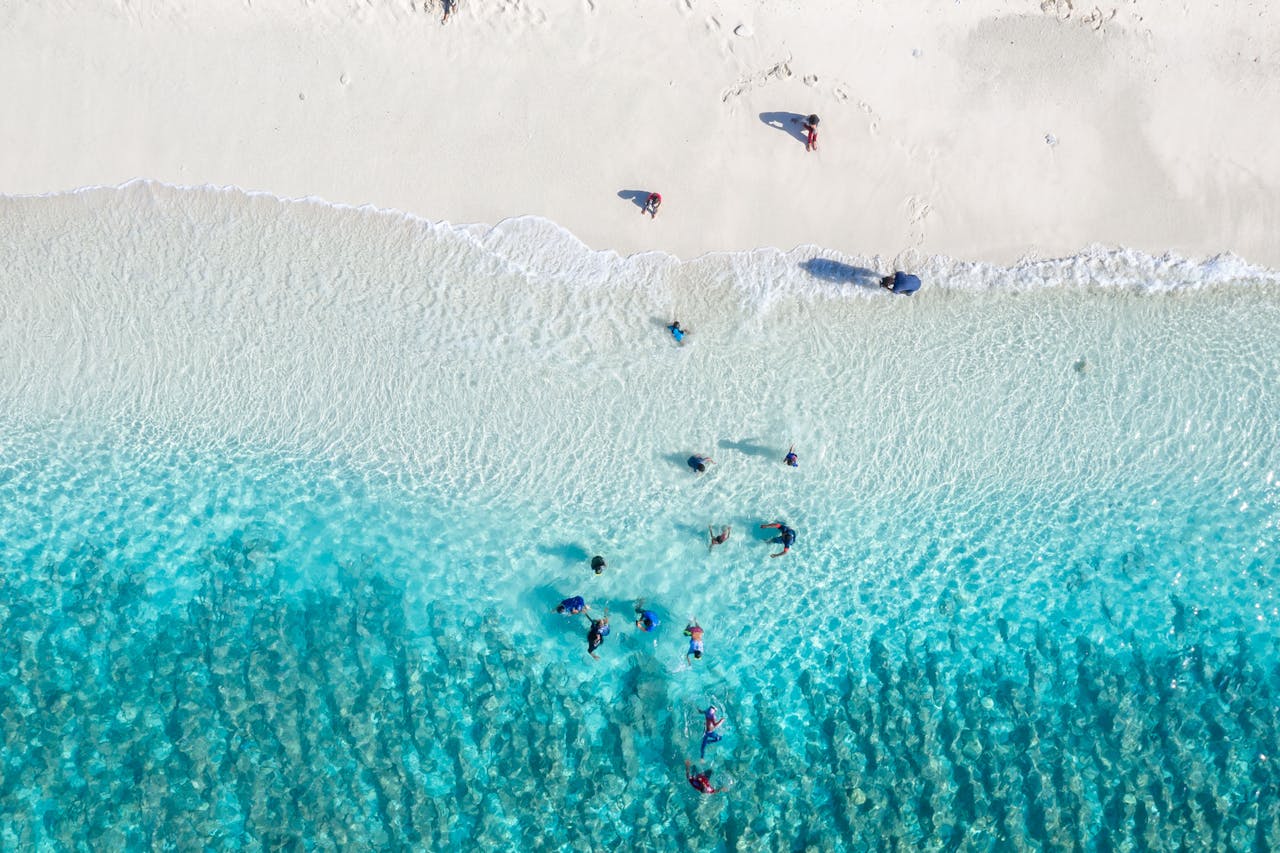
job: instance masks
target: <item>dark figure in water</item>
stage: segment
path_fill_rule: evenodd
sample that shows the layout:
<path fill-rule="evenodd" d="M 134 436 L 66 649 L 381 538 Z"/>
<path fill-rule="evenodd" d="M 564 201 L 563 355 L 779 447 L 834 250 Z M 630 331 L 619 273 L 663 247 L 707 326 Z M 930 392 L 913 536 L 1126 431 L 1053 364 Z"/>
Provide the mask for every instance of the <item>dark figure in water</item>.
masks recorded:
<path fill-rule="evenodd" d="M 794 450 L 794 445 L 792 445 L 784 458 L 784 463 L 791 467 L 798 467 L 798 457 Z"/>
<path fill-rule="evenodd" d="M 705 751 L 708 744 L 720 742 L 723 736 L 716 730 L 724 721 L 724 717 L 717 717 L 715 705 L 711 705 L 708 709 L 699 711 L 704 714 L 704 733 L 701 744 L 700 757 L 705 758 Z"/>
<path fill-rule="evenodd" d="M 588 651 L 593 659 L 599 660 L 599 656 L 595 652 L 610 633 L 609 618 L 606 610 L 605 614 L 602 618 L 591 620 L 587 637 L 588 641 Z"/>
<path fill-rule="evenodd" d="M 783 547 L 782 551 L 769 555 L 772 557 L 779 557 L 788 553 L 789 549 L 796 539 L 796 533 L 784 523 L 778 522 L 768 524 L 762 524 L 760 529 L 768 529 L 773 528 L 779 531 L 778 535 L 769 540 L 773 544 L 781 544 Z"/>
<path fill-rule="evenodd" d="M 568 615 L 577 615 L 583 613 L 589 609 L 582 596 L 575 596 L 564 600 L 557 606 L 556 611 L 558 613 Z"/>
<path fill-rule="evenodd" d="M 695 454 L 688 458 L 687 465 L 696 473 L 702 473 L 706 471 L 706 466 L 710 464 L 714 464 L 714 460 L 706 456 Z"/>
<path fill-rule="evenodd" d="M 724 526 L 718 535 L 714 533 L 713 527 L 709 525 L 708 530 L 710 539 L 709 544 L 709 550 L 717 545 L 724 544 L 730 536 L 731 530 L 731 526 Z"/>
<path fill-rule="evenodd" d="M 596 554 L 591 561 L 591 567 L 594 573 L 598 575 L 602 574 L 607 565 L 604 557 Z"/>
<path fill-rule="evenodd" d="M 686 759 L 686 778 L 693 788 L 703 794 L 712 794 L 722 792 L 726 788 L 715 788 L 710 779 L 711 770 L 698 771 L 692 767 L 690 760 Z"/>

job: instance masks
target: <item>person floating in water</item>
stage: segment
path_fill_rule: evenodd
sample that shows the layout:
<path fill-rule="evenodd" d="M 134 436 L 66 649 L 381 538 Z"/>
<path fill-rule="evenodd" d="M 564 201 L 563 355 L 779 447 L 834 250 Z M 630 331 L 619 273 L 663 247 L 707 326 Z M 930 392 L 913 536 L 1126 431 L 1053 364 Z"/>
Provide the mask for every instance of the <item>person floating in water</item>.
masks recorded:
<path fill-rule="evenodd" d="M 596 575 L 602 574 L 607 565 L 604 556 L 597 555 L 592 558 L 590 566 Z"/>
<path fill-rule="evenodd" d="M 706 465 L 714 464 L 714 460 L 706 456 L 695 454 L 688 458 L 687 464 L 695 473 L 702 473 L 706 471 Z"/>
<path fill-rule="evenodd" d="M 796 539 L 796 533 L 784 523 L 779 522 L 768 524 L 764 524 L 760 525 L 761 529 L 777 529 L 780 533 L 769 541 L 775 544 L 782 544 L 783 548 L 780 552 L 769 555 L 772 557 L 779 557 L 788 553 L 789 549 Z"/>
<path fill-rule="evenodd" d="M 590 620 L 590 625 L 587 637 L 588 641 L 588 651 L 593 659 L 599 660 L 599 656 L 595 652 L 601 645 L 610 632 L 608 611 L 606 610 L 604 614 L 600 619 L 594 619 Z"/>
<path fill-rule="evenodd" d="M 692 762 L 686 758 L 686 778 L 693 788 L 703 794 L 712 794 L 723 792 L 727 788 L 715 788 L 710 779 L 711 770 L 698 771 L 692 767 Z"/>
<path fill-rule="evenodd" d="M 709 525 L 708 530 L 710 539 L 709 544 L 709 550 L 717 545 L 724 544 L 730 536 L 731 526 L 724 526 L 718 535 L 714 533 L 713 527 Z"/>
<path fill-rule="evenodd" d="M 577 615 L 585 612 L 589 608 L 582 596 L 576 596 L 563 600 L 556 608 L 556 612 L 561 614 L 570 615 Z"/>
<path fill-rule="evenodd" d="M 711 705 L 707 710 L 698 709 L 704 716 L 704 733 L 701 744 L 700 758 L 705 758 L 705 751 L 708 744 L 716 743 L 722 741 L 722 735 L 716 730 L 724 721 L 724 717 L 717 717 L 715 705 Z"/>
<path fill-rule="evenodd" d="M 791 467 L 798 467 L 798 457 L 794 450 L 794 445 L 792 445 L 784 458 L 784 463 Z"/>
<path fill-rule="evenodd" d="M 678 343 L 682 343 L 687 331 L 680 326 L 678 320 L 674 321 L 666 327 L 674 339 Z"/>
<path fill-rule="evenodd" d="M 651 219 L 655 218 L 662 201 L 662 196 L 656 192 L 651 192 L 647 197 L 642 208 L 642 215 L 649 212 Z"/>
<path fill-rule="evenodd" d="M 686 654 L 686 661 L 689 662 L 690 654 L 696 659 L 702 659 L 704 649 L 703 638 L 704 630 L 698 625 L 696 619 L 690 621 L 683 633 L 690 638 L 689 648 Z"/>
<path fill-rule="evenodd" d="M 644 608 L 644 604 L 643 600 L 638 600 L 635 605 L 635 611 L 638 617 L 635 622 L 636 627 L 646 632 L 650 632 L 656 629 L 660 623 L 658 616 L 652 611 Z"/>

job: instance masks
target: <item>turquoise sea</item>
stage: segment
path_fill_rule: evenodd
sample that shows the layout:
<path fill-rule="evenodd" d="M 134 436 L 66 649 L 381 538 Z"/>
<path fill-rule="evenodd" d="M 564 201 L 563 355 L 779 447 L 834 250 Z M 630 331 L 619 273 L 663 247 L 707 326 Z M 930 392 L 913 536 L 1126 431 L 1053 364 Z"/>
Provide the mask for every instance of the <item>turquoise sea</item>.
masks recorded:
<path fill-rule="evenodd" d="M 810 247 L 677 259 L 592 252 L 549 221 L 521 218 L 490 228 L 435 225 L 398 214 L 224 191 L 139 184 L 0 204 L 0 848 L 7 850 L 1265 850 L 1280 847 L 1280 600 L 1280 277 L 1228 255 L 1200 263 L 1111 250 L 1005 268 L 920 257 L 921 294 L 895 298 L 874 286 L 889 262 Z M 586 620 L 553 613 L 557 601 L 578 594 L 614 618 L 598 662 L 586 655 Z M 723 739 L 698 758 L 703 708 L 712 701 L 727 715 Z M 798 530 L 796 547 L 778 560 L 759 525 L 780 520 Z M 688 665 L 681 629 L 693 617 L 706 629 L 706 657 Z M 730 790 L 702 796 L 684 780 L 685 758 Z M 637 599 L 663 620 L 652 635 L 631 626 Z M 733 525 L 729 542 L 709 550 L 707 525 Z M 692 334 L 677 347 L 662 327 L 677 317 Z M 697 451 L 716 460 L 700 477 L 684 464 Z M 780 462 L 794 443 L 800 467 Z"/>

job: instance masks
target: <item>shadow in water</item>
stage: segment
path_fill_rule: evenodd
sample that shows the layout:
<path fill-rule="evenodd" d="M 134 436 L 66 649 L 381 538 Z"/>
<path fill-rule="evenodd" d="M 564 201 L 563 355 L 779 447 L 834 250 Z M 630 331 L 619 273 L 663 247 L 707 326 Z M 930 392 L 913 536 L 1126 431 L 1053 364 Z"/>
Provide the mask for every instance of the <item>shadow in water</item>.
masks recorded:
<path fill-rule="evenodd" d="M 732 450 L 751 456 L 768 459 L 776 457 L 780 460 L 786 453 L 777 450 L 773 447 L 757 443 L 753 440 L 732 441 L 727 439 L 722 439 L 717 445 L 722 448 Z"/>
<path fill-rule="evenodd" d="M 833 260 L 820 258 L 813 258 L 801 263 L 800 267 L 816 278 L 837 283 L 849 283 L 864 287 L 878 287 L 882 278 L 881 274 L 869 269 L 854 266 Z"/>
<path fill-rule="evenodd" d="M 588 566 L 592 555 L 578 543 L 562 543 L 555 545 L 538 545 L 537 550 L 544 555 L 560 559 L 569 565 L 581 565 Z"/>

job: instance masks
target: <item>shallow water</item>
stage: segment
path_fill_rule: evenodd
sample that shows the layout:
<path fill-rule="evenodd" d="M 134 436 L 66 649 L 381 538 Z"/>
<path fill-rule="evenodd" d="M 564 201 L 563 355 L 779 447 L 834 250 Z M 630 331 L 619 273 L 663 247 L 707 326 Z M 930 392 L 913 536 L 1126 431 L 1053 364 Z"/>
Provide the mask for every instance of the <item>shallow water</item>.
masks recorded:
<path fill-rule="evenodd" d="M 1280 844 L 1276 661 L 1280 294 L 1274 275 L 1225 257 L 1202 264 L 1105 252 L 1008 269 L 922 261 L 926 291 L 906 300 L 873 286 L 881 261 L 803 249 L 676 260 L 591 253 L 548 222 L 457 229 L 387 214 L 225 192 L 136 185 L 69 196 L 1 201 L 0 346 L 0 847 L 154 846 L 485 849 L 1252 849 Z M 731 792 L 702 798 L 683 781 L 709 700 L 730 718 L 706 759 Z M 574 593 L 615 617 L 598 663 L 585 655 L 585 623 L 550 611 Z M 780 519 L 800 532 L 793 552 L 775 561 L 759 523 Z M 689 667 L 679 629 L 693 616 L 706 628 L 707 657 Z M 654 636 L 629 627 L 638 597 L 664 619 Z M 731 541 L 709 552 L 706 525 L 733 524 Z M 676 316 L 693 332 L 676 348 L 660 327 Z M 683 466 L 692 451 L 717 460 L 702 477 Z M 610 560 L 599 578 L 587 566 L 596 552 Z M 780 464 L 794 442 L 801 467 Z"/>

